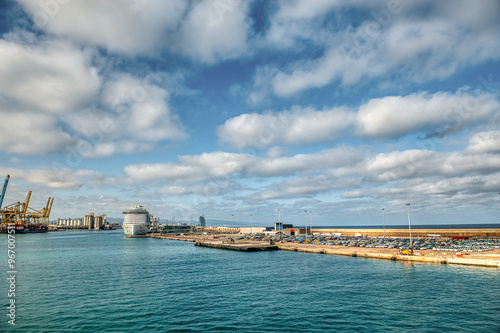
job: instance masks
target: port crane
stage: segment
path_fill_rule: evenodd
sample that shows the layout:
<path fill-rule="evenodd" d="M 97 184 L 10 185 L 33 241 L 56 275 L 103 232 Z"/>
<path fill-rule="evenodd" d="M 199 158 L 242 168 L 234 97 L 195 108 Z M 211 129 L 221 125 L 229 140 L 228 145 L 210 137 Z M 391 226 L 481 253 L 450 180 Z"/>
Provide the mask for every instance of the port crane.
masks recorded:
<path fill-rule="evenodd" d="M 42 232 L 47 231 L 50 213 L 53 205 L 54 198 L 49 197 L 47 203 L 43 208 L 38 210 L 29 207 L 32 191 L 29 191 L 24 202 L 19 202 L 5 206 L 1 211 L 1 218 L 0 231 L 5 232 L 10 224 L 10 226 L 15 225 L 16 232 Z M 0 198 L 0 207 L 4 196 L 8 181 L 10 177 L 7 176 L 2 192 L 2 196 Z"/>
<path fill-rule="evenodd" d="M 10 177 L 10 175 L 7 175 L 4 183 L 2 191 L 0 197 L 0 211 L 2 206 L 3 201 L 6 191 L 7 187 Z"/>

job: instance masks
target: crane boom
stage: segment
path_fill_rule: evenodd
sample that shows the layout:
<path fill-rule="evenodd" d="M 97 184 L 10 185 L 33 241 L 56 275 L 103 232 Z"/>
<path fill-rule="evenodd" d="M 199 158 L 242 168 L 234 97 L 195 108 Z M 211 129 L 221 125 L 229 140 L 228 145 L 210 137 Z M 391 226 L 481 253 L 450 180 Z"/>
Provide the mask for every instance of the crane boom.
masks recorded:
<path fill-rule="evenodd" d="M 2 191 L 0 197 L 0 210 L 1 208 L 5 194 L 10 177 L 10 175 L 7 175 L 4 183 Z"/>

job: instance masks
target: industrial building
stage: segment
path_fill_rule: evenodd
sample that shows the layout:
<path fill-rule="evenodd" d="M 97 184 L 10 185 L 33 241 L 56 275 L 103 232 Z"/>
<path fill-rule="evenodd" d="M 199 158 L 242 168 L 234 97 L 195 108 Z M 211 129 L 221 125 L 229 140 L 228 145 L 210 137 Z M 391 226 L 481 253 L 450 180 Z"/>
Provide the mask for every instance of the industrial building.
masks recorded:
<path fill-rule="evenodd" d="M 84 217 L 84 226 L 88 228 L 90 230 L 94 229 L 94 213 L 90 213 Z"/>
<path fill-rule="evenodd" d="M 66 219 L 58 218 L 56 224 L 59 227 L 82 227 L 84 226 L 83 219 L 81 218 L 68 218 Z"/>

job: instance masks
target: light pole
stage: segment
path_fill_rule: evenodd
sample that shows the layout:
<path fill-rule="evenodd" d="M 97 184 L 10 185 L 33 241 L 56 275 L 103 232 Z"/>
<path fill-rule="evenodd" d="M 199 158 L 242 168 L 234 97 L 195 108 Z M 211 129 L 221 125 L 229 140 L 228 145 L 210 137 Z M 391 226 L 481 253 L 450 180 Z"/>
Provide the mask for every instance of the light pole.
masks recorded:
<path fill-rule="evenodd" d="M 406 203 L 406 205 L 408 209 L 408 215 L 409 231 L 410 246 L 410 250 L 411 254 L 413 254 L 413 250 L 411 234 L 411 230 L 410 213 L 410 203 Z"/>
<path fill-rule="evenodd" d="M 280 209 L 278 209 L 278 228 L 276 228 L 277 230 L 276 229 L 277 233 L 279 230 L 280 240 L 281 240 L 282 231 L 283 229 L 281 225 L 280 216 Z"/>
<path fill-rule="evenodd" d="M 307 234 L 307 210 L 304 210 L 305 214 L 305 236 L 306 240 L 308 239 Z"/>
<path fill-rule="evenodd" d="M 253 227 L 252 218 L 252 214 L 250 214 L 251 219 L 250 223 L 251 221 L 251 233 L 253 236 Z"/>
<path fill-rule="evenodd" d="M 312 223 L 312 211 L 309 211 L 310 217 L 310 227 L 311 237 L 313 240 L 313 236 Z"/>
<path fill-rule="evenodd" d="M 385 210 L 386 209 L 382 208 L 383 218 L 383 228 L 384 236 L 383 235 L 384 239 L 386 235 L 385 232 Z"/>
<path fill-rule="evenodd" d="M 232 235 L 234 235 L 234 214 L 232 214 Z"/>

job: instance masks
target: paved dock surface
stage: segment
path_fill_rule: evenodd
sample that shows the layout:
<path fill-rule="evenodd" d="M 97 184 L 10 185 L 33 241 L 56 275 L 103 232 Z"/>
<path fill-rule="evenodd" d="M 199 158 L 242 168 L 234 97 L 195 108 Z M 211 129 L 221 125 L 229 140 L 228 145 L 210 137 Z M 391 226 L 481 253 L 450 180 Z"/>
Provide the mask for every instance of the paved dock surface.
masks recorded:
<path fill-rule="evenodd" d="M 180 236 L 158 235 L 150 235 L 150 237 L 174 240 L 178 240 L 195 242 L 195 245 L 208 247 L 250 252 L 255 251 L 283 250 L 323 254 L 327 254 L 380 259 L 449 264 L 472 265 L 476 266 L 495 267 L 500 268 L 500 249 L 484 252 L 473 252 L 465 254 L 459 258 L 456 253 L 452 251 L 446 252 L 426 250 L 415 251 L 415 255 L 405 255 L 397 254 L 396 249 L 378 248 L 367 248 L 310 244 L 284 243 L 276 242 L 273 246 L 268 242 L 257 241 L 239 240 L 233 243 L 229 240 L 230 235 L 226 238 L 222 239 L 207 235 L 192 235 Z"/>

